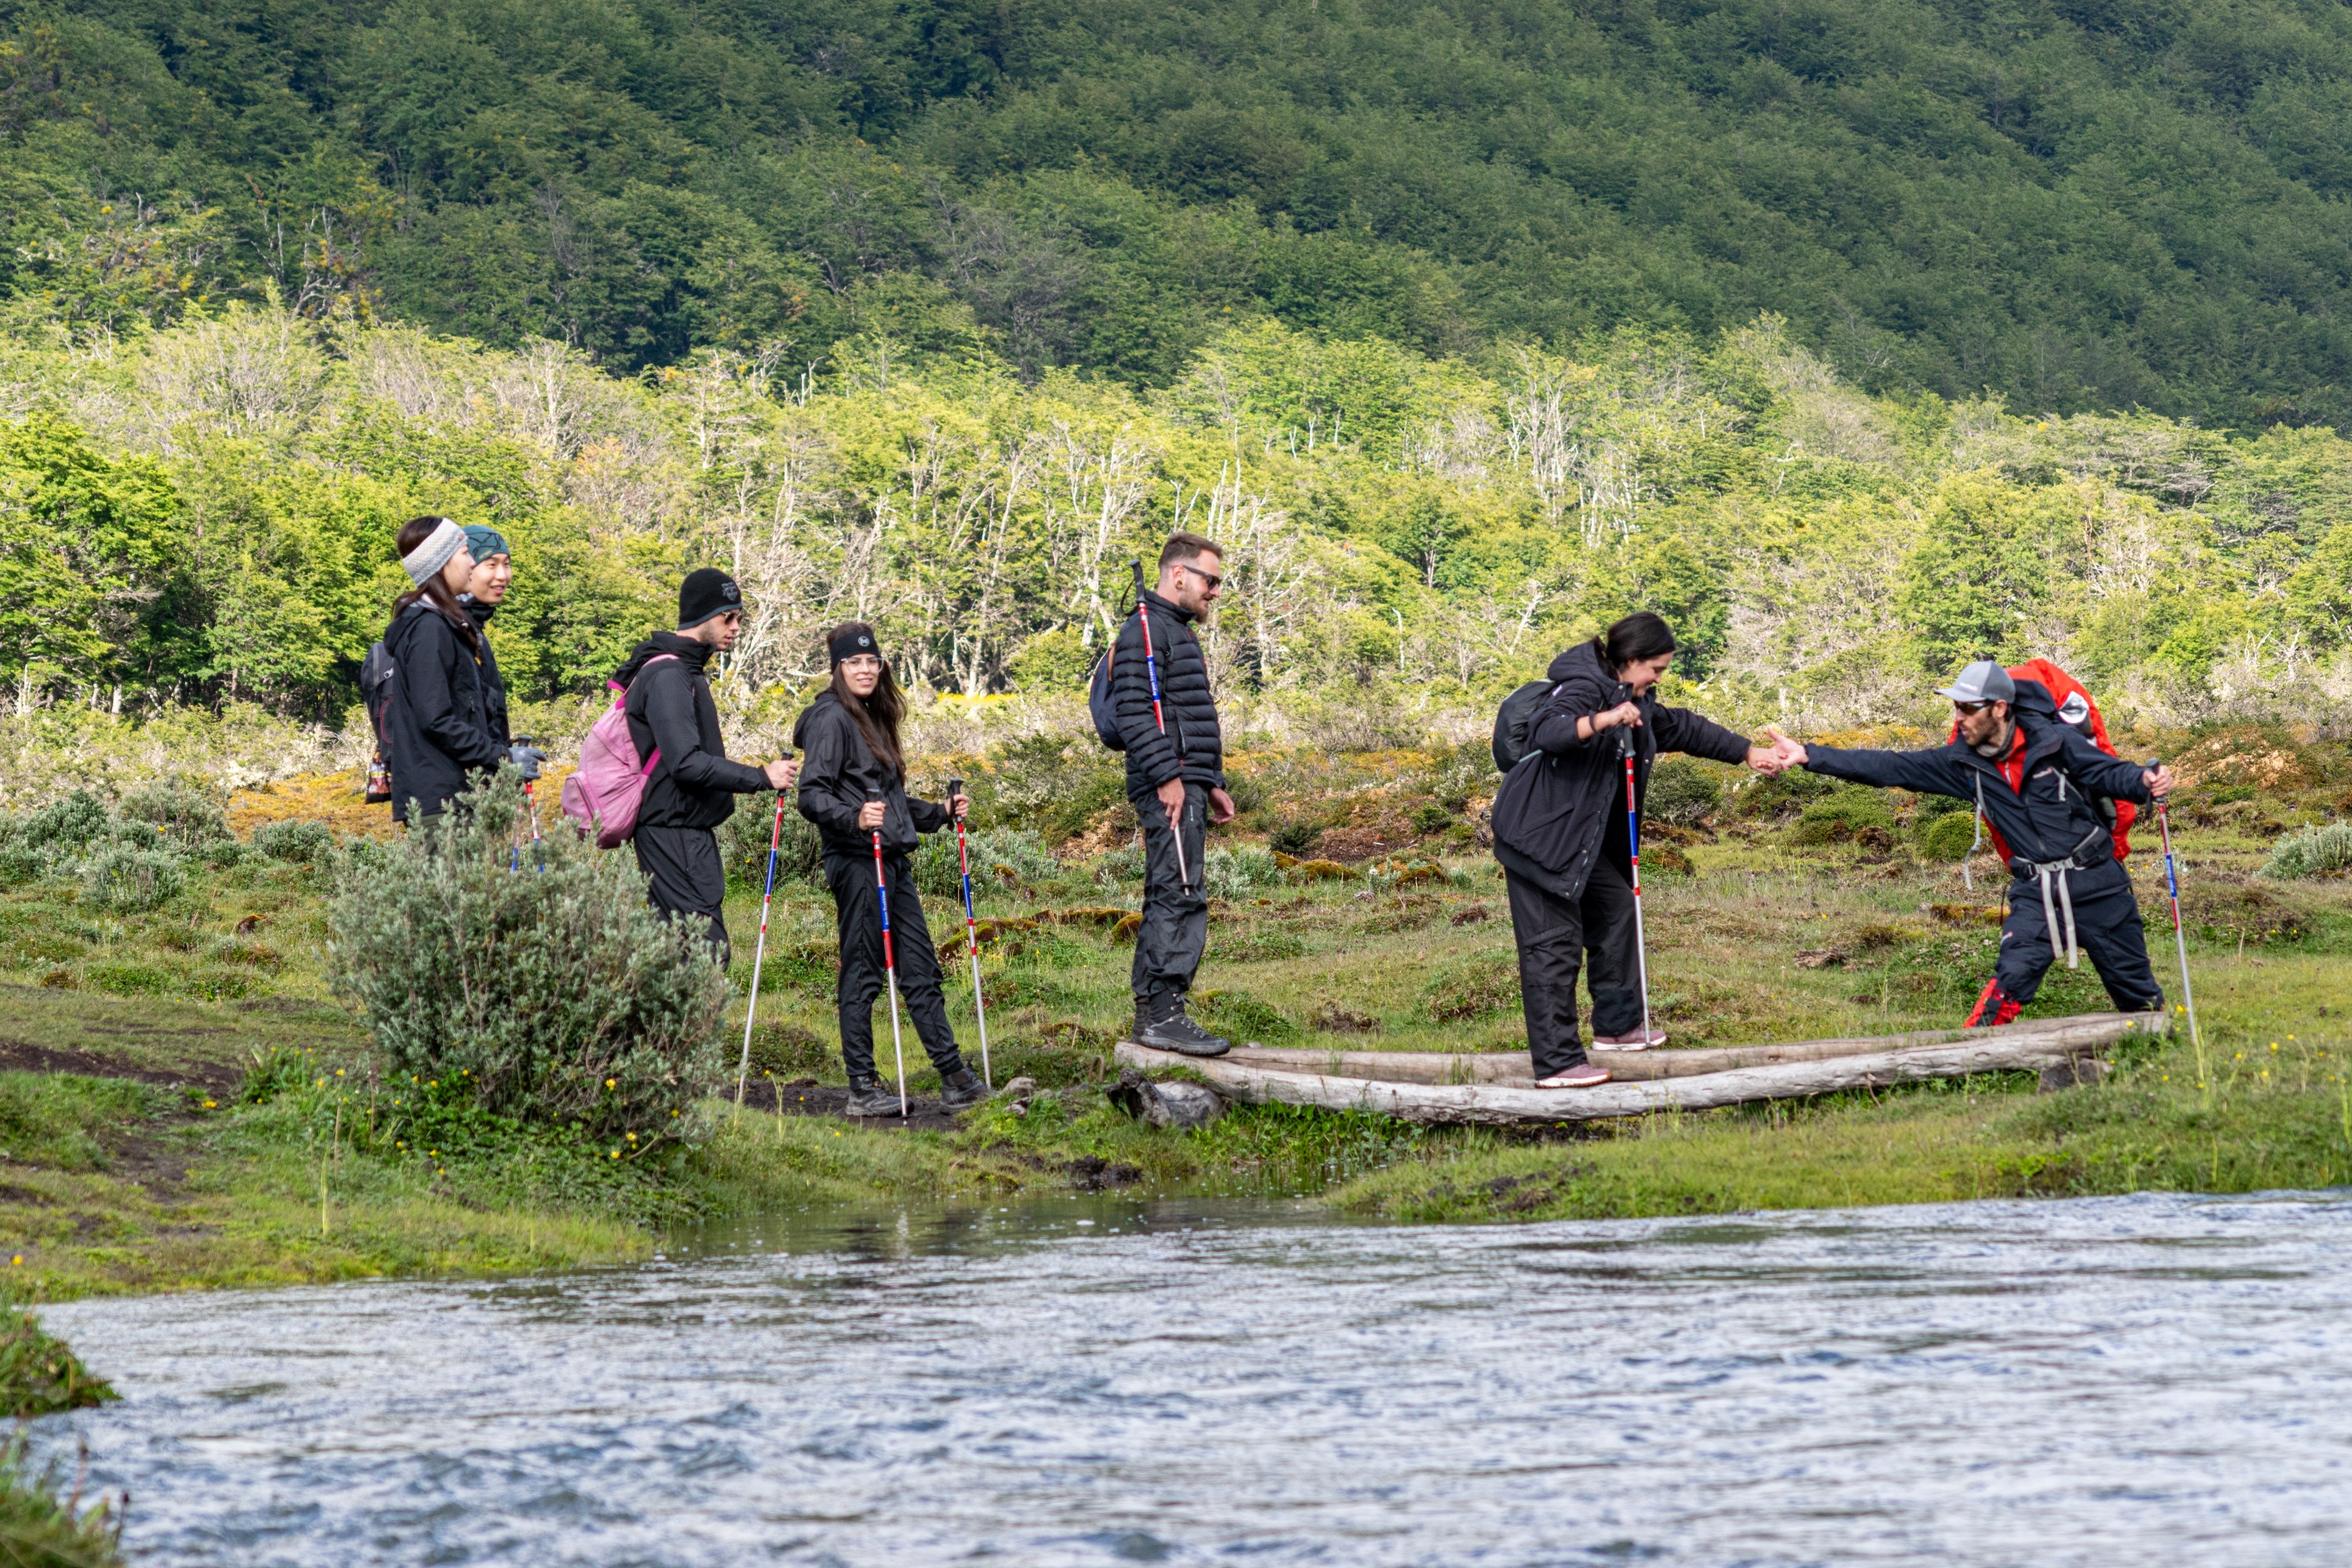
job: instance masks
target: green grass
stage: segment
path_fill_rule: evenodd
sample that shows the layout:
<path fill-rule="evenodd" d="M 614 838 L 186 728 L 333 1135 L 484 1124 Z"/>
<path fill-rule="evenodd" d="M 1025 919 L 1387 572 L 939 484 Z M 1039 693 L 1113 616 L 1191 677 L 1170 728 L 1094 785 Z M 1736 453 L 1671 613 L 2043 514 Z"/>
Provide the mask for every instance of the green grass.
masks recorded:
<path fill-rule="evenodd" d="M 19 1432 L 0 1447 L 0 1562 L 11 1568 L 119 1568 L 124 1561 L 120 1549 L 121 1502 L 104 1500 L 83 1508 L 78 1490 L 63 1493 L 57 1466 L 37 1476 L 26 1465 L 24 1436 Z"/>
<path fill-rule="evenodd" d="M 71 884 L 37 883 L 0 896 L 0 1296 L 26 1301 L 116 1291 L 556 1268 L 642 1258 L 663 1231 L 710 1217 L 824 1205 L 995 1199 L 1113 1182 L 1161 1191 L 1328 1195 L 1347 1211 L 1420 1221 L 1694 1213 L 2049 1193 L 2329 1184 L 2351 1174 L 2352 886 L 2254 879 L 2270 839 L 2240 800 L 2182 814 L 2190 938 L 2208 1047 L 2202 1067 L 2185 1039 L 2139 1049 L 2105 1085 L 2042 1098 L 2020 1076 L 1605 1125 L 1583 1136 L 1436 1128 L 1276 1107 L 1239 1108 L 1198 1133 L 1154 1131 L 1120 1116 L 1100 1094 L 1129 1016 L 1129 946 L 1092 921 L 1010 931 L 984 954 L 995 1080 L 1034 1079 L 1023 1112 L 992 1103 L 948 1133 L 703 1107 L 687 1138 L 607 1147 L 562 1130 L 515 1126 L 373 1077 L 364 1040 L 320 980 L 321 890 L 314 872 L 255 863 L 193 874 L 184 892 L 146 915 L 91 917 Z M 1858 842 L 1796 843 L 1802 795 L 1748 801 L 1680 845 L 1700 875 L 1659 879 L 1646 894 L 1655 1013 L 1684 1046 L 1887 1033 L 1954 1022 L 1988 973 L 2000 885 Z M 1522 1050 L 1507 906 L 1491 862 L 1465 848 L 1435 879 L 1276 884 L 1214 901 L 1198 1010 L 1240 1037 L 1357 1049 Z M 843 1081 L 834 1036 L 831 900 L 808 882 L 785 883 L 772 924 L 753 1060 L 765 1082 Z M 1349 819 L 1312 790 L 1357 791 L 1391 817 L 1418 810 L 1410 756 L 1379 753 L 1268 774 L 1261 818 Z M 982 890 L 983 917 L 1132 903 L 1133 884 L 1097 878 L 1097 861 Z M 970 1055 L 977 1044 L 953 900 L 926 899 L 947 959 L 950 1011 Z M 225 963 L 254 977 L 245 994 L 104 989 L 131 970 L 190 976 Z M 2032 1016 L 2105 1006 L 2089 969 L 2053 972 Z M 2157 862 L 2136 859 L 2159 972 L 2174 986 Z M 737 892 L 728 912 L 739 941 L 757 931 L 757 896 Z M 270 963 L 224 956 L 267 939 Z M 736 979 L 749 984 L 751 944 L 740 940 Z"/>

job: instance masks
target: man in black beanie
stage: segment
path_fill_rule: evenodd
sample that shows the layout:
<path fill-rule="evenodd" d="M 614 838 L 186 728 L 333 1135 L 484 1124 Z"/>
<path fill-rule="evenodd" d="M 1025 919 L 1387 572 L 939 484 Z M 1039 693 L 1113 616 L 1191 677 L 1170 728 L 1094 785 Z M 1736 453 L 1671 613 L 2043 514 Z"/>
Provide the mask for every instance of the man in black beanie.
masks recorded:
<path fill-rule="evenodd" d="M 735 795 L 792 788 L 798 764 L 781 759 L 760 767 L 728 760 L 705 668 L 708 660 L 732 648 L 741 628 L 741 593 L 733 579 L 719 570 L 703 567 L 688 574 L 680 590 L 678 630 L 655 633 L 641 643 L 612 679 L 626 689 L 625 709 L 639 757 L 654 760 L 639 810 L 634 841 L 640 867 L 650 877 L 649 901 L 670 919 L 707 921 L 709 940 L 723 963 L 730 953 L 722 915 L 726 875 L 713 830 L 735 812 Z"/>

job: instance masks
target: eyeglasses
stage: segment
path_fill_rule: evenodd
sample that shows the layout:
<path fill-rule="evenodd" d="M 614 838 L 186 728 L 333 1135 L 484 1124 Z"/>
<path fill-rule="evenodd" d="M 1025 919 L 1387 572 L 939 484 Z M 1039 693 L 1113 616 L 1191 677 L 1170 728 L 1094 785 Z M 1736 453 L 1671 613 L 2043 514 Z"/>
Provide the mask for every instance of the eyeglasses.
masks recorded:
<path fill-rule="evenodd" d="M 1221 587 L 1223 579 L 1222 574 L 1204 572 L 1190 563 L 1180 563 L 1176 564 L 1180 570 L 1188 571 L 1202 580 L 1213 590 Z"/>

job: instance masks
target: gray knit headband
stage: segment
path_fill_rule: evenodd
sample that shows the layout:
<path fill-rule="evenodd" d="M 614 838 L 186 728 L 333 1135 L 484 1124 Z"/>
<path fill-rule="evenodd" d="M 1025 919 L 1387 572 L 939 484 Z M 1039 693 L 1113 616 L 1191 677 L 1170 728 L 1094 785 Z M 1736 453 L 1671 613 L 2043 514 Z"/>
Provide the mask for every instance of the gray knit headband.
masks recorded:
<path fill-rule="evenodd" d="M 451 520 L 443 517 L 435 531 L 402 560 L 402 566 L 419 587 L 440 573 L 449 561 L 467 542 L 464 530 Z"/>

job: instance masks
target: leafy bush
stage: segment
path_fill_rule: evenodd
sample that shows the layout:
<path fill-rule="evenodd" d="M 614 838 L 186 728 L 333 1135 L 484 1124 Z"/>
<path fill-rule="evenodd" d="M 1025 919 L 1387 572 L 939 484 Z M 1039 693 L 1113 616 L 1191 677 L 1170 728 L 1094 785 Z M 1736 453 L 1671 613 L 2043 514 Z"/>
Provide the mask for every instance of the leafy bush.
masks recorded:
<path fill-rule="evenodd" d="M 0 1311 L 0 1415 L 18 1420 L 103 1404 L 119 1397 L 108 1383 L 89 1371 L 66 1343 L 48 1334 L 30 1313 L 11 1310 Z M 11 1543 L 4 1530 L 0 1531 L 0 1546 Z"/>
<path fill-rule="evenodd" d="M 85 1510 L 80 1505 L 79 1489 L 60 1497 L 60 1479 L 55 1465 L 37 1477 L 27 1470 L 24 1433 L 20 1431 L 0 1447 L 0 1561 L 30 1568 L 121 1568 L 124 1561 L 120 1550 L 121 1515 L 118 1504 L 104 1500 Z"/>
<path fill-rule="evenodd" d="M 292 819 L 265 824 L 256 828 L 251 837 L 252 848 L 257 853 L 280 861 L 310 865 L 319 863 L 331 854 L 334 846 L 334 834 L 325 824 L 312 820 Z"/>
<path fill-rule="evenodd" d="M 1935 816 L 1916 836 L 1921 854 L 1930 861 L 1956 862 L 1966 858 L 1977 837 L 1974 811 L 1945 813 Z"/>
<path fill-rule="evenodd" d="M 1657 822 L 1678 826 L 1697 826 L 1720 807 L 1723 793 L 1719 779 L 1692 758 L 1671 756 L 1657 761 L 1651 773 L 1643 804 L 1647 815 Z"/>
<path fill-rule="evenodd" d="M 176 895 L 185 883 L 181 859 L 163 850 L 118 846 L 101 849 L 83 861 L 79 875 L 82 900 L 100 909 L 119 912 L 132 912 L 154 909 Z"/>
<path fill-rule="evenodd" d="M 2273 879 L 2295 879 L 2352 870 L 2352 822 L 2339 822 L 2308 828 L 2283 838 L 2274 845 L 2259 873 Z"/>
<path fill-rule="evenodd" d="M 1273 851 L 1303 858 L 1311 856 L 1321 841 L 1324 829 L 1312 820 L 1292 817 L 1277 823 L 1268 835 L 1268 846 Z"/>
<path fill-rule="evenodd" d="M 985 899 L 990 889 L 1003 885 L 999 870 L 1009 870 L 1021 885 L 1058 879 L 1062 868 L 1034 832 L 1023 829 L 997 828 L 975 832 L 967 827 L 975 900 Z M 961 901 L 960 860 L 953 829 L 925 837 L 915 858 L 916 882 L 923 893 Z"/>
<path fill-rule="evenodd" d="M 87 790 L 78 790 L 20 821 L 16 837 L 26 847 L 45 852 L 52 860 L 79 853 L 105 835 L 110 818 L 103 804 Z"/>
<path fill-rule="evenodd" d="M 179 783 L 160 780 L 124 795 L 119 809 L 122 818 L 152 825 L 172 847 L 184 852 L 231 838 L 222 809 L 210 796 Z"/>
<path fill-rule="evenodd" d="M 1830 778 L 1801 769 L 1792 769 L 1774 777 L 1748 780 L 1731 793 L 1730 807 L 1736 816 L 1749 819 L 1775 818 L 1796 815 L 1807 802 L 1827 795 L 1838 787 Z"/>
<path fill-rule="evenodd" d="M 677 1118 L 725 1075 L 722 1021 L 728 993 L 725 974 L 690 925 L 670 926 L 650 910 L 633 857 L 602 852 L 564 832 L 547 837 L 545 870 L 509 871 L 509 841 L 521 808 L 520 784 L 503 773 L 477 797 L 473 812 L 434 817 L 381 855 L 345 857 L 331 909 L 330 980 L 366 1015 L 376 1048 L 391 1074 L 425 1082 L 464 1081 L 483 1110 L 529 1121 L 576 1122 L 595 1135 L 675 1131 Z"/>
<path fill-rule="evenodd" d="M 1848 841 L 1866 827 L 1891 829 L 1894 824 L 1893 810 L 1884 793 L 1876 789 L 1841 789 L 1824 798 L 1812 801 L 1803 806 L 1792 838 L 1802 845 Z"/>
<path fill-rule="evenodd" d="M 765 889 L 772 835 L 776 852 L 775 879 L 779 887 L 796 880 L 821 881 L 822 843 L 818 830 L 788 801 L 779 834 L 772 802 L 766 795 L 754 795 L 745 801 L 717 831 L 721 855 L 730 887 L 757 893 Z"/>
<path fill-rule="evenodd" d="M 1217 846 L 1205 850 L 1202 881 L 1208 896 L 1232 899 L 1244 898 L 1262 888 L 1281 884 L 1281 872 L 1269 850 L 1245 846 L 1231 850 Z"/>
<path fill-rule="evenodd" d="M 0 837 L 0 886 L 14 886 L 37 880 L 47 871 L 47 862 L 39 851 L 18 841 L 12 836 Z"/>

